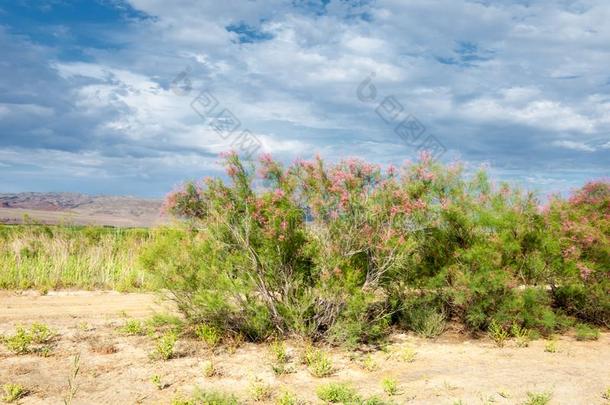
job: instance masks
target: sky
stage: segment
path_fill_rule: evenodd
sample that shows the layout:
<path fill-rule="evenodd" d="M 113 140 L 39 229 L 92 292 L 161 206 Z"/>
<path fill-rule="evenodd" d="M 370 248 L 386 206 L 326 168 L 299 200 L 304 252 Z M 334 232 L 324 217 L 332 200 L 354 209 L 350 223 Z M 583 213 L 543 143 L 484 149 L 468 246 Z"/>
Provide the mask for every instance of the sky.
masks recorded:
<path fill-rule="evenodd" d="M 415 159 L 423 145 L 432 145 L 440 162 L 463 161 L 469 171 L 484 165 L 494 179 L 508 181 L 544 195 L 572 190 L 590 180 L 610 176 L 610 3 L 606 0 L 431 0 L 291 0 L 230 0 L 218 1 L 172 0 L 0 0 L 0 192 L 56 191 L 160 197 L 184 180 L 224 175 L 218 154 L 231 149 L 253 158 L 263 151 L 287 163 L 320 155 L 334 162 L 352 156 L 387 165 Z"/>

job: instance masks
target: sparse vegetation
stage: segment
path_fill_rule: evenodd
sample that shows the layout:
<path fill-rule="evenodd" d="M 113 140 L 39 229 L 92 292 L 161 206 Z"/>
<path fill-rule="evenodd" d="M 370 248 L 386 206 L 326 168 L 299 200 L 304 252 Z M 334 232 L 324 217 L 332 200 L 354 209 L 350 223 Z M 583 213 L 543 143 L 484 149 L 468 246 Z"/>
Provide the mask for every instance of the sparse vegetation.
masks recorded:
<path fill-rule="evenodd" d="M 6 336 L 2 336 L 2 341 L 8 350 L 16 354 L 21 354 L 36 353 L 44 357 L 48 356 L 53 348 L 50 345 L 57 336 L 56 332 L 50 329 L 47 325 L 40 323 L 33 323 L 28 329 L 20 325 L 15 328 L 14 334 Z"/>
<path fill-rule="evenodd" d="M 522 404 L 525 405 L 545 405 L 549 403 L 552 396 L 552 394 L 550 393 L 536 393 L 528 392 L 527 395 L 528 399 Z"/>
<path fill-rule="evenodd" d="M 3 401 L 9 403 L 15 402 L 22 398 L 28 394 L 28 392 L 22 384 L 8 383 L 3 385 Z"/>
<path fill-rule="evenodd" d="M 397 395 L 399 392 L 399 388 L 397 380 L 393 378 L 388 377 L 383 379 L 381 384 L 384 391 L 387 395 L 392 396 Z"/>
<path fill-rule="evenodd" d="M 170 359 L 175 355 L 174 351 L 177 340 L 177 335 L 173 332 L 168 332 L 156 339 L 155 348 L 152 356 L 159 359 L 166 360 Z"/>
<path fill-rule="evenodd" d="M 249 385 L 248 390 L 251 399 L 255 402 L 259 402 L 266 401 L 270 399 L 272 395 L 272 391 L 270 386 L 259 379 L 254 379 Z"/>
<path fill-rule="evenodd" d="M 498 347 L 504 347 L 506 341 L 509 337 L 508 332 L 500 325 L 494 320 L 491 321 L 488 331 L 489 338 L 490 337 Z"/>
<path fill-rule="evenodd" d="M 316 349 L 312 348 L 308 348 L 304 355 L 304 361 L 310 374 L 315 377 L 320 378 L 327 377 L 333 374 L 334 370 L 332 361 L 328 355 L 321 350 Z"/>
<path fill-rule="evenodd" d="M 138 263 L 138 258 L 144 246 L 152 242 L 162 230 L 126 229 L 85 226 L 51 226 L 31 224 L 14 226 L 0 225 L 0 266 L 3 270 L 0 274 L 0 289 L 24 289 L 31 288 L 43 290 L 77 287 L 87 289 L 110 289 L 121 291 L 148 289 L 157 289 L 150 278 Z"/>
<path fill-rule="evenodd" d="M 323 401 L 331 403 L 337 403 L 348 404 L 357 402 L 360 398 L 357 392 L 351 385 L 344 383 L 330 383 L 325 385 L 320 386 L 316 391 L 318 397 Z"/>
<path fill-rule="evenodd" d="M 80 354 L 78 354 L 73 357 L 72 366 L 70 371 L 70 375 L 68 377 L 68 386 L 67 392 L 63 400 L 64 405 L 70 405 L 74 399 L 78 391 L 79 387 L 77 383 L 77 379 L 80 372 Z"/>
<path fill-rule="evenodd" d="M 582 341 L 597 340 L 600 334 L 599 329 L 590 326 L 586 324 L 578 324 L 576 327 L 576 340 Z"/>
<path fill-rule="evenodd" d="M 142 336 L 147 334 L 146 330 L 145 325 L 142 321 L 134 319 L 126 321 L 124 325 L 119 328 L 119 332 L 128 335 L 138 335 Z"/>

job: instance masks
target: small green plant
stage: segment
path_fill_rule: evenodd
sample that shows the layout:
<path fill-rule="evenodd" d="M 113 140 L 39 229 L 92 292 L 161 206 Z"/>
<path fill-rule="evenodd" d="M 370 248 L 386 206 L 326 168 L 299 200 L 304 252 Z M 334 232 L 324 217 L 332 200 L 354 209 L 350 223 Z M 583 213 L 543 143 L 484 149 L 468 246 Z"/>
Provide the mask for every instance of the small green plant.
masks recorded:
<path fill-rule="evenodd" d="M 288 361 L 288 356 L 285 344 L 281 341 L 277 340 L 272 342 L 270 346 L 270 351 L 275 362 L 280 363 L 284 363 Z"/>
<path fill-rule="evenodd" d="M 494 342 L 498 347 L 504 347 L 506 341 L 509 337 L 508 332 L 500 325 L 494 320 L 492 320 L 489 326 L 488 331 L 489 336 Z"/>
<path fill-rule="evenodd" d="M 584 341 L 597 340 L 600 334 L 599 329 L 593 327 L 586 324 L 578 324 L 576 327 L 576 339 L 579 341 Z"/>
<path fill-rule="evenodd" d="M 4 394 L 3 399 L 4 402 L 11 403 L 16 401 L 22 398 L 28 394 L 28 392 L 23 385 L 19 384 L 8 383 L 8 384 L 3 385 L 3 390 Z"/>
<path fill-rule="evenodd" d="M 608 387 L 605 392 L 602 393 L 602 398 L 610 401 L 610 387 Z"/>
<path fill-rule="evenodd" d="M 168 387 L 170 385 L 168 384 L 163 382 L 160 375 L 156 374 L 151 377 L 151 382 L 158 390 L 162 390 Z"/>
<path fill-rule="evenodd" d="M 127 335 L 134 336 L 141 336 L 146 335 L 146 331 L 144 323 L 142 321 L 134 319 L 126 320 L 125 324 L 118 329 L 120 333 Z"/>
<path fill-rule="evenodd" d="M 153 354 L 153 357 L 159 358 L 163 360 L 167 360 L 171 359 L 174 355 L 174 351 L 177 340 L 177 335 L 173 332 L 167 332 L 159 338 L 157 340 Z"/>
<path fill-rule="evenodd" d="M 413 349 L 409 347 L 406 347 L 401 350 L 400 355 L 400 359 L 405 362 L 409 363 L 414 362 L 417 354 L 417 352 Z"/>
<path fill-rule="evenodd" d="M 446 326 L 446 321 L 444 313 L 429 309 L 421 309 L 416 311 L 412 314 L 411 325 L 414 331 L 419 335 L 428 338 L 434 338 L 442 334 Z"/>
<path fill-rule="evenodd" d="M 198 389 L 193 396 L 193 400 L 185 405 L 195 404 L 200 405 L 238 405 L 239 403 L 237 398 L 233 395 L 218 391 L 203 391 Z"/>
<path fill-rule="evenodd" d="M 57 333 L 51 329 L 45 324 L 39 323 L 33 323 L 30 328 L 29 332 L 33 343 L 38 344 L 46 344 L 52 341 L 56 337 Z"/>
<path fill-rule="evenodd" d="M 76 382 L 78 375 L 80 371 L 80 353 L 74 356 L 71 370 L 70 374 L 68 378 L 68 391 L 66 395 L 63 400 L 64 405 L 70 405 L 75 397 L 79 387 Z"/>
<path fill-rule="evenodd" d="M 257 378 L 253 380 L 250 384 L 248 389 L 251 399 L 255 402 L 259 402 L 266 401 L 272 397 L 272 391 L 270 386 L 266 384 L 261 380 Z"/>
<path fill-rule="evenodd" d="M 531 339 L 531 334 L 529 330 L 520 326 L 516 323 L 513 323 L 511 327 L 511 333 L 515 338 L 516 345 L 521 348 L 528 347 Z"/>
<path fill-rule="evenodd" d="M 15 332 L 13 335 L 6 336 L 2 339 L 7 349 L 16 354 L 26 354 L 34 352 L 46 357 L 50 354 L 51 348 L 49 345 L 58 334 L 46 325 L 41 323 L 33 323 L 28 330 L 20 325 L 16 327 Z"/>
<path fill-rule="evenodd" d="M 550 353 L 556 353 L 558 350 L 557 346 L 557 342 L 554 340 L 549 340 L 545 345 L 544 351 Z"/>
<path fill-rule="evenodd" d="M 275 405 L 298 405 L 299 403 L 297 396 L 293 393 L 289 391 L 283 391 L 277 398 L 275 402 Z"/>
<path fill-rule="evenodd" d="M 197 337 L 203 341 L 210 348 L 214 348 L 220 343 L 221 339 L 221 335 L 220 331 L 216 328 L 205 324 L 199 324 L 195 329 L 195 333 Z"/>
<path fill-rule="evenodd" d="M 213 360 L 208 360 L 204 362 L 202 367 L 203 375 L 208 378 L 219 375 L 220 373 L 215 364 Z"/>
<path fill-rule="evenodd" d="M 370 372 L 377 370 L 380 367 L 377 363 L 369 353 L 362 361 L 361 364 L 363 369 Z"/>
<path fill-rule="evenodd" d="M 551 393 L 536 393 L 528 392 L 527 395 L 528 399 L 522 404 L 525 405 L 545 405 L 549 403 L 552 395 Z"/>
<path fill-rule="evenodd" d="M 399 392 L 399 388 L 397 380 L 393 378 L 386 378 L 382 380 L 382 384 L 381 384 L 384 391 L 387 395 L 392 396 L 397 395 Z"/>
<path fill-rule="evenodd" d="M 334 403 L 339 403 L 348 404 L 356 402 L 360 400 L 360 397 L 354 388 L 352 388 L 349 384 L 343 383 L 331 383 L 318 387 L 316 391 L 317 396 L 323 401 Z"/>
<path fill-rule="evenodd" d="M 307 366 L 309 373 L 313 376 L 318 378 L 327 377 L 333 374 L 334 370 L 332 361 L 327 354 L 320 350 L 313 349 L 305 357 L 305 363 Z"/>

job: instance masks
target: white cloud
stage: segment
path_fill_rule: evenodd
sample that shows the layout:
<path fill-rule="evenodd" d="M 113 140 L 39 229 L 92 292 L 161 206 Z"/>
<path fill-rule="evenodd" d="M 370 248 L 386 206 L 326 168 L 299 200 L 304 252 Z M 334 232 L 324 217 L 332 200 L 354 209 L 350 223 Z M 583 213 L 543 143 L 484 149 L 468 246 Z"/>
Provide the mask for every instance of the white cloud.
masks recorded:
<path fill-rule="evenodd" d="M 571 141 L 567 140 L 559 140 L 557 141 L 553 141 L 551 145 L 558 147 L 577 151 L 590 152 L 594 152 L 596 149 L 582 142 Z"/>

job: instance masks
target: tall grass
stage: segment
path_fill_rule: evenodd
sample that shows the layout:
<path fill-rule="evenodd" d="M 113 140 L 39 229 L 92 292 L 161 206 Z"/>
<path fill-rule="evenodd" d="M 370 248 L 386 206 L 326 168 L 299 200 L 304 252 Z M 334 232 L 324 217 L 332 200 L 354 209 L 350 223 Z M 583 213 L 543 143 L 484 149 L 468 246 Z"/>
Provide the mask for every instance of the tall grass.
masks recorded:
<path fill-rule="evenodd" d="M 0 288 L 9 289 L 25 289 L 29 288 L 42 289 L 76 288 L 95 289 L 110 289 L 122 291 L 153 288 L 152 282 L 139 265 L 138 258 L 143 247 L 153 239 L 156 231 L 144 229 L 124 229 L 97 227 L 22 225 L 12 226 L 0 225 Z"/>

